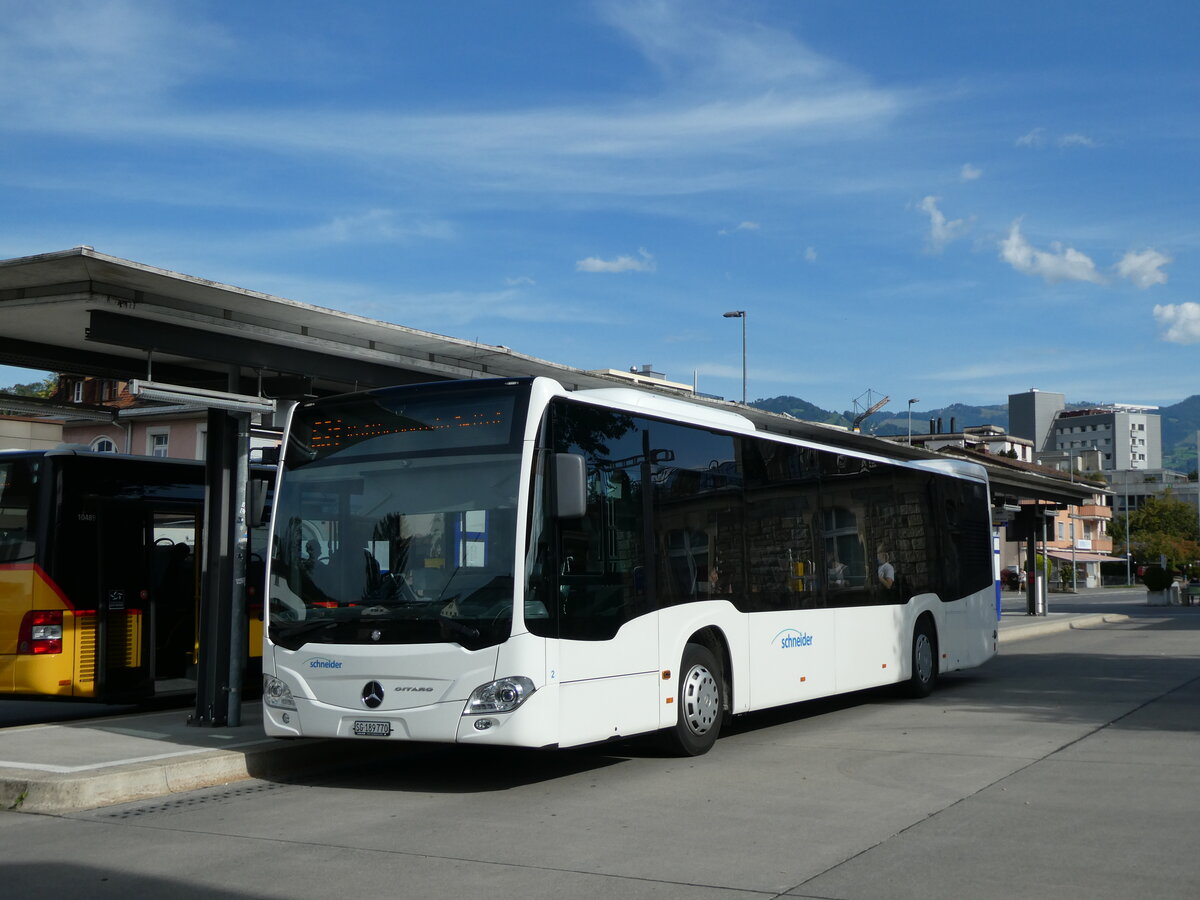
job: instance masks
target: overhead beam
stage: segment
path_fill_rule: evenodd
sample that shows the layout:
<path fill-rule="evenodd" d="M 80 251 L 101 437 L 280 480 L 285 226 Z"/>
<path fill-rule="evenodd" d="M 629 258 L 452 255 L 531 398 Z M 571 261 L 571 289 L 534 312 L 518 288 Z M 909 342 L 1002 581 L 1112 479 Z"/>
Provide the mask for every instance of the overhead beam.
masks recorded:
<path fill-rule="evenodd" d="M 0 337 L 0 363 L 44 371 L 123 380 L 146 375 L 146 359 L 71 348 L 64 346 Z M 202 369 L 157 362 L 153 365 L 156 376 L 172 381 L 189 382 L 212 378 L 212 373 Z"/>
<path fill-rule="evenodd" d="M 308 375 L 362 387 L 375 387 L 414 381 L 412 371 L 345 356 L 339 356 L 291 347 L 272 342 L 188 327 L 102 310 L 91 310 L 89 316 L 88 341 L 197 358 L 246 367 L 297 375 Z"/>

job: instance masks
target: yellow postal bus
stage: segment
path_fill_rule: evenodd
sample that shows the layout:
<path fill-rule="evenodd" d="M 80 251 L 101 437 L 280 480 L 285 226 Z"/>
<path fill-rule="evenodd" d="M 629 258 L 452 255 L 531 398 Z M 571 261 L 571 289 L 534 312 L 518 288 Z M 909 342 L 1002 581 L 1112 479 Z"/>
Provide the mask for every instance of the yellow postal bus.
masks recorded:
<path fill-rule="evenodd" d="M 202 463 L 71 450 L 0 452 L 0 695 L 128 703 L 161 694 L 194 691 L 200 582 L 200 542 L 204 504 L 204 467 Z M 247 574 L 248 652 L 258 664 L 262 644 L 261 560 L 252 552 Z"/>

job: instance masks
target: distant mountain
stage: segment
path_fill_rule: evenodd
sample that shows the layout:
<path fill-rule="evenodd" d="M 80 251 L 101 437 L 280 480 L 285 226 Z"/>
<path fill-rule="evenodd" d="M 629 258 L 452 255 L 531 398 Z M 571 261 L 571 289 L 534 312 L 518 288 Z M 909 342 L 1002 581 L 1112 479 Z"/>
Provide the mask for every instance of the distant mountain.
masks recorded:
<path fill-rule="evenodd" d="M 992 424 L 1007 428 L 1008 419 L 1007 405 L 971 406 L 963 404 L 953 404 L 947 407 L 923 410 L 912 409 L 912 430 L 914 434 L 929 433 L 931 420 L 941 419 L 941 430 L 948 432 L 952 427 L 957 430 L 973 425 Z M 766 411 L 788 414 L 800 419 L 850 427 L 856 415 L 854 411 L 833 412 L 824 410 L 793 395 L 755 400 L 750 405 Z M 860 427 L 863 432 L 883 436 L 907 433 L 909 424 L 908 411 L 904 409 L 898 411 L 882 410 L 873 414 L 864 420 Z"/>
<path fill-rule="evenodd" d="M 1160 408 L 1163 450 L 1163 467 L 1189 473 L 1197 468 L 1197 433 L 1200 429 L 1200 393 L 1176 404 Z M 941 431 L 960 431 L 966 427 L 981 425 L 997 425 L 1007 429 L 1009 423 L 1007 403 L 978 406 L 956 403 L 946 407 L 912 411 L 912 430 L 914 434 L 930 433 L 930 421 L 941 420 Z M 751 405 L 767 411 L 791 415 L 799 419 L 850 427 L 855 415 L 853 411 L 833 412 L 824 410 L 793 395 L 755 400 Z M 907 408 L 898 411 L 882 410 L 869 416 L 861 425 L 862 432 L 883 436 L 906 434 L 909 426 Z M 1105 405 L 1100 403 L 1071 402 L 1067 408 L 1086 408 Z"/>
<path fill-rule="evenodd" d="M 1163 467 L 1185 472 L 1189 472 L 1197 468 L 1197 431 L 1200 431 L 1200 395 L 1194 395 L 1177 404 L 1160 408 L 1163 449 Z"/>
<path fill-rule="evenodd" d="M 797 397 L 786 395 L 772 398 L 755 400 L 748 405 L 770 412 L 788 415 L 801 420 L 831 424 L 849 427 L 851 423 L 850 419 L 839 413 L 826 411 Z"/>

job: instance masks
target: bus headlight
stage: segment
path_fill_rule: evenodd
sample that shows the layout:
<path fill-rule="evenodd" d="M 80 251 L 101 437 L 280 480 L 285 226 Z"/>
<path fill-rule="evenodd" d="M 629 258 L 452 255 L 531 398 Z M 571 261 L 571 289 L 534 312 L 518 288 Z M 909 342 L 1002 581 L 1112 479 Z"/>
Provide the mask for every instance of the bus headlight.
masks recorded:
<path fill-rule="evenodd" d="M 263 674 L 263 697 L 266 705 L 275 708 L 297 710 L 296 704 L 289 687 L 283 680 L 268 674 Z"/>
<path fill-rule="evenodd" d="M 532 681 L 524 676 L 515 676 L 497 680 L 476 688 L 469 697 L 463 715 L 479 715 L 510 712 L 518 708 L 536 689 Z"/>

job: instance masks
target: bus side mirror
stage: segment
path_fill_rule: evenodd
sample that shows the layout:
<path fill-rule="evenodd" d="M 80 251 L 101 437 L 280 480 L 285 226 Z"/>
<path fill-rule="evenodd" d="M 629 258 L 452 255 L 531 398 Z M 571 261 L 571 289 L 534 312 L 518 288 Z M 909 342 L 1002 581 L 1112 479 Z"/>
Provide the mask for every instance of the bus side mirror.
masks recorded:
<path fill-rule="evenodd" d="M 556 453 L 554 457 L 556 493 L 555 502 L 555 514 L 557 518 L 579 518 L 586 514 L 586 481 L 585 460 L 582 455 L 565 453 Z"/>

